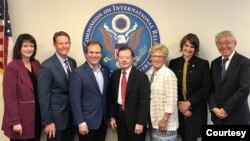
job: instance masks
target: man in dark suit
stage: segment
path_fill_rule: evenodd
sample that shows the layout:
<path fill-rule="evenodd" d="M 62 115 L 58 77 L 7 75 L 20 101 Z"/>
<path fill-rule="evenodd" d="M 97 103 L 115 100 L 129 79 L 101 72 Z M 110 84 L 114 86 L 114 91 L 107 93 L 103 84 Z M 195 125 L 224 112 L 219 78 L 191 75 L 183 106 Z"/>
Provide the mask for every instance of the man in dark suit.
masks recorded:
<path fill-rule="evenodd" d="M 76 61 L 72 58 L 68 56 L 71 44 L 69 35 L 63 31 L 59 31 L 54 34 L 53 41 L 53 45 L 56 51 L 56 53 L 41 64 L 38 76 L 38 93 L 40 105 L 42 121 L 46 135 L 47 135 L 47 140 L 52 141 L 74 141 L 74 128 L 71 110 L 69 100 L 69 72 L 76 68 Z"/>
<path fill-rule="evenodd" d="M 112 128 L 115 129 L 117 128 L 118 134 L 118 141 L 145 141 L 145 132 L 147 121 L 149 116 L 150 100 L 150 86 L 149 81 L 146 75 L 138 70 L 132 66 L 133 62 L 133 52 L 131 48 L 127 47 L 121 47 L 118 52 L 118 62 L 121 69 L 117 70 L 112 73 L 111 80 L 110 110 L 110 123 Z"/>
<path fill-rule="evenodd" d="M 70 101 L 72 108 L 74 119 L 77 124 L 79 128 L 79 141 L 105 141 L 108 119 L 107 104 L 107 100 L 109 80 L 109 69 L 106 67 L 99 64 L 99 62 L 102 56 L 102 46 L 99 42 L 95 41 L 90 41 L 86 46 L 85 57 L 86 55 L 86 62 L 82 65 L 72 72 L 70 79 Z"/>
<path fill-rule="evenodd" d="M 210 109 L 212 113 L 211 117 L 214 124 L 245 124 L 250 125 L 250 115 L 248 103 L 247 99 L 250 91 L 250 60 L 247 58 L 237 53 L 235 49 L 237 43 L 236 39 L 231 31 L 222 31 L 216 35 L 216 44 L 221 56 L 212 61 L 211 67 L 212 77 L 212 87 L 209 102 Z M 228 61 L 222 61 L 226 59 Z"/>

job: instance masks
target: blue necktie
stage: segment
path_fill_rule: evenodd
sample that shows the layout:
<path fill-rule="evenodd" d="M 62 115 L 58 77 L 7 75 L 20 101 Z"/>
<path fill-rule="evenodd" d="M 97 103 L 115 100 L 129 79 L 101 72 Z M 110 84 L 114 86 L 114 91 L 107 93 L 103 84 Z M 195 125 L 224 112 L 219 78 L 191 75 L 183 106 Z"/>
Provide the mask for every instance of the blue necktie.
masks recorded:
<path fill-rule="evenodd" d="M 224 77 L 226 70 L 226 69 L 225 65 L 228 60 L 228 58 L 226 58 L 222 59 L 221 69 L 222 67 L 221 74 L 221 81 L 225 80 L 224 79 Z"/>

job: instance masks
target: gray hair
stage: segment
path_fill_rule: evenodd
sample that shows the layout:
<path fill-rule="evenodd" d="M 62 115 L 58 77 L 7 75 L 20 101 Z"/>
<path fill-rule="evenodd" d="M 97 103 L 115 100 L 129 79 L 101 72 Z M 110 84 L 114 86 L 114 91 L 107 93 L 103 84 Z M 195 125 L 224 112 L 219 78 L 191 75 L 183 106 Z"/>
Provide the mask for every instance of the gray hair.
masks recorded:
<path fill-rule="evenodd" d="M 236 42 L 236 39 L 232 31 L 228 30 L 223 30 L 225 31 L 222 31 L 217 34 L 216 33 L 215 40 L 215 41 L 219 40 L 217 39 L 223 36 L 227 36 L 232 37 Z"/>

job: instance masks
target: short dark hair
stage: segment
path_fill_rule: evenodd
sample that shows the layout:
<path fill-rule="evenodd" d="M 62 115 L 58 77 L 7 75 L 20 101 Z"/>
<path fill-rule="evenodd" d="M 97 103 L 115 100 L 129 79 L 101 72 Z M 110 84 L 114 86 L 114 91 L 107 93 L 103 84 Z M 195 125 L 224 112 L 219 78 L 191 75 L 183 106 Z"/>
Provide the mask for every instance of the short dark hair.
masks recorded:
<path fill-rule="evenodd" d="M 22 59 L 21 51 L 22 45 L 24 41 L 28 41 L 34 44 L 34 51 L 31 57 L 30 56 L 30 61 L 34 60 L 35 58 L 36 53 L 37 49 L 37 46 L 35 38 L 31 35 L 26 33 L 22 34 L 20 34 L 17 39 L 14 46 L 13 51 L 13 59 Z"/>
<path fill-rule="evenodd" d="M 123 46 L 125 47 L 122 47 L 118 50 L 117 55 L 118 55 L 120 51 L 122 51 L 129 50 L 131 53 L 132 57 L 134 57 L 134 53 L 132 49 L 129 47 Z"/>
<path fill-rule="evenodd" d="M 53 38 L 53 43 L 56 43 L 56 38 L 59 36 L 66 36 L 70 41 L 70 36 L 68 35 L 69 34 L 64 31 L 57 31 L 59 32 L 55 32 Z"/>
<path fill-rule="evenodd" d="M 194 46 L 195 50 L 194 54 L 195 53 L 196 55 L 199 51 L 200 42 L 197 36 L 195 35 L 197 34 L 190 33 L 186 35 L 182 38 L 182 39 L 180 43 L 180 51 L 182 51 L 183 47 L 184 44 L 188 41 Z"/>
<path fill-rule="evenodd" d="M 103 47 L 101 43 L 95 40 L 91 40 L 86 44 L 86 48 L 85 53 L 89 52 L 88 51 L 88 47 L 91 45 L 99 45 L 101 48 L 101 52 L 103 49 Z"/>

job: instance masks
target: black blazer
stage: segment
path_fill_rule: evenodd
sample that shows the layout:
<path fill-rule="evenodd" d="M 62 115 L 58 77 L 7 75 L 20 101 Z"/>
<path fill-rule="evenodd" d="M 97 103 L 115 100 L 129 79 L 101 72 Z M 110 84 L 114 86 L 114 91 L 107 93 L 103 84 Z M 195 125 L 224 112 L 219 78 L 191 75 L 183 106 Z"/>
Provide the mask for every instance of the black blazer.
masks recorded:
<path fill-rule="evenodd" d="M 228 113 L 228 117 L 224 119 L 220 119 L 216 117 L 214 113 L 212 113 L 212 121 L 216 124 L 250 124 L 250 115 L 248 103 L 248 98 L 250 91 L 250 60 L 236 52 L 233 56 L 225 74 L 224 80 L 221 82 L 220 78 L 221 72 L 221 60 L 222 62 L 221 56 L 212 61 L 211 67 L 212 79 L 212 83 L 211 92 L 209 100 L 209 106 L 211 110 L 213 107 L 222 108 Z"/>
<path fill-rule="evenodd" d="M 38 77 L 38 93 L 40 105 L 42 121 L 42 125 L 45 125 L 54 122 L 56 126 L 57 129 L 62 130 L 66 129 L 69 117 L 71 112 L 70 108 L 69 97 L 69 80 L 65 71 L 60 61 L 56 55 L 55 53 L 54 55 L 49 58 L 42 63 L 39 70 Z M 76 62 L 73 58 L 68 57 L 69 64 L 72 70 L 76 68 Z"/>
<path fill-rule="evenodd" d="M 188 118 L 185 118 L 182 113 L 179 112 L 179 120 L 180 126 L 178 132 L 178 133 L 182 135 L 183 133 L 188 138 L 196 138 L 201 136 L 201 125 L 203 124 L 207 124 L 207 99 L 209 92 L 210 85 L 210 81 L 209 62 L 200 58 L 199 58 L 194 55 L 189 61 L 189 64 L 187 70 L 187 100 L 189 100 L 191 104 L 192 109 L 189 110 L 192 112 L 192 116 Z M 181 57 L 171 60 L 169 64 L 169 68 L 174 72 L 177 77 L 178 81 L 178 101 L 184 101 L 184 100 L 182 92 L 183 66 L 185 62 L 185 61 L 182 55 Z"/>
<path fill-rule="evenodd" d="M 150 105 L 150 86 L 148 78 L 145 73 L 141 72 L 137 70 L 133 66 L 130 72 L 127 84 L 125 103 L 125 118 L 126 124 L 130 133 L 134 133 L 135 125 L 136 124 L 144 125 L 144 129 L 147 122 L 149 113 Z M 110 88 L 111 86 L 110 109 L 110 117 L 117 118 L 117 111 L 119 107 L 117 101 L 119 88 L 119 84 L 121 72 L 121 69 L 114 71 L 111 76 L 111 81 Z"/>

